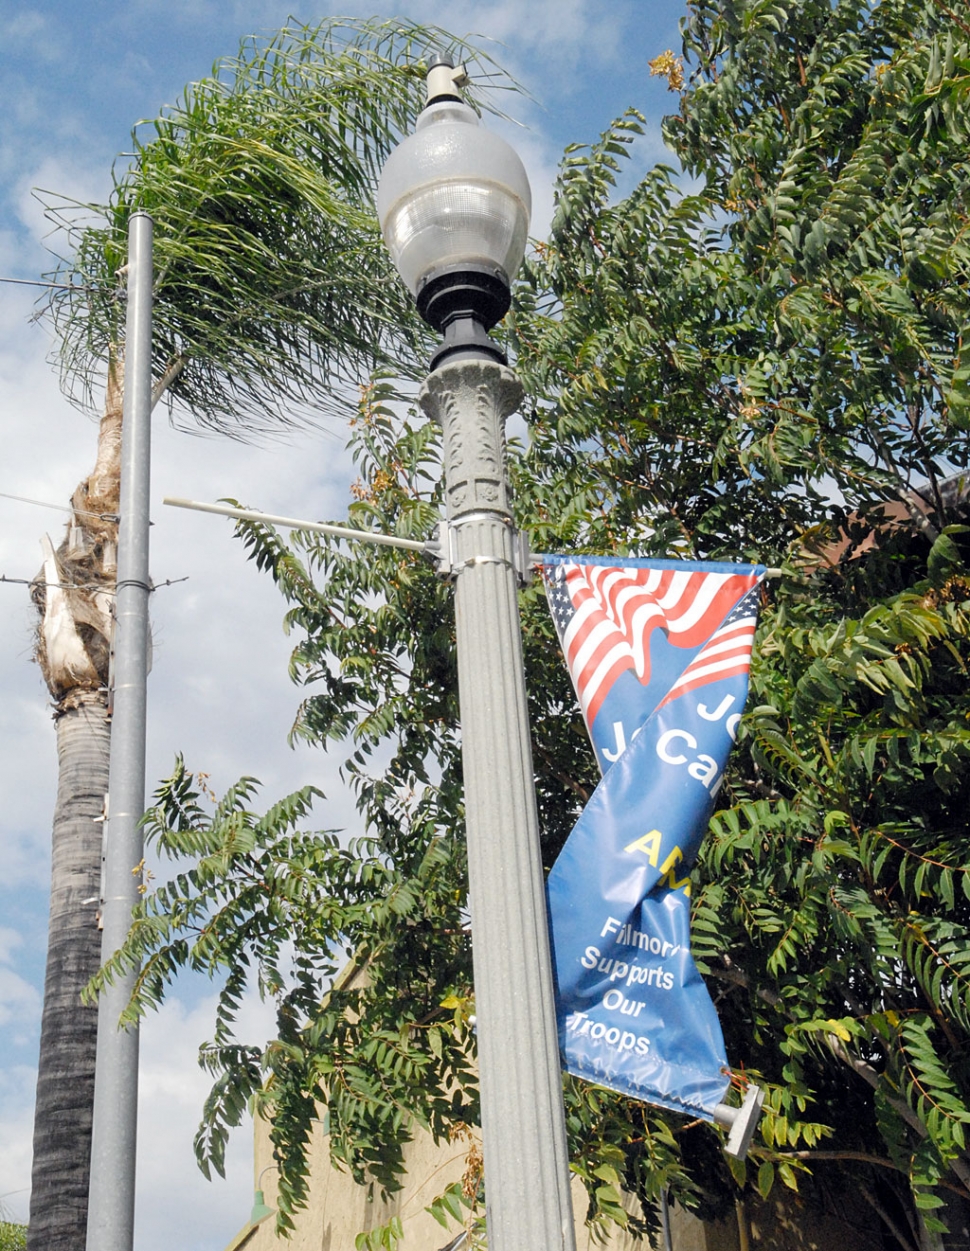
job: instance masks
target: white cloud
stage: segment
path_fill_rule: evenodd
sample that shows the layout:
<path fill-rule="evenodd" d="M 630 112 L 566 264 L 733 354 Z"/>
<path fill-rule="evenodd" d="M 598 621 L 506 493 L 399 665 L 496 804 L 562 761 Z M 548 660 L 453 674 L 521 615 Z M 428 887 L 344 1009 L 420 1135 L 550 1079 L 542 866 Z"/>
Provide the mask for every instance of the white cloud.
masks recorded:
<path fill-rule="evenodd" d="M 39 990 L 15 972 L 12 966 L 24 944 L 23 936 L 8 925 L 0 928 L 0 1028 L 4 1039 L 6 1060 L 0 1071 L 0 1212 L 15 1220 L 26 1221 L 30 1176 L 30 1144 L 36 1071 L 33 1066 L 19 1062 L 19 1049 L 32 1032 L 41 1007 Z"/>
<path fill-rule="evenodd" d="M 28 166 L 17 181 L 11 198 L 19 221 L 35 244 L 57 254 L 65 254 L 68 242 L 55 222 L 46 214 L 45 205 L 51 203 L 55 210 L 64 209 L 71 213 L 72 221 L 77 211 L 68 207 L 70 201 L 82 205 L 102 203 L 108 199 L 111 189 L 110 170 L 100 162 L 60 155 L 44 157 Z"/>
<path fill-rule="evenodd" d="M 4 19 L 4 36 L 10 50 L 24 56 L 30 56 L 36 63 L 43 64 L 58 60 L 65 46 L 63 26 L 54 22 L 50 17 L 33 8 L 21 8 L 15 15 Z"/>
<path fill-rule="evenodd" d="M 40 997 L 36 988 L 32 986 L 10 969 L 0 966 L 0 1025 L 8 1028 L 21 1026 L 33 1016 L 40 1007 Z"/>
<path fill-rule="evenodd" d="M 37 989 L 16 973 L 12 967 L 15 952 L 23 945 L 23 937 L 18 931 L 6 926 L 0 928 L 0 1026 L 5 1027 L 16 1045 L 25 1029 L 29 1029 L 41 1005 L 40 995 Z"/>
<path fill-rule="evenodd" d="M 10 675 L 21 689 L 16 698 L 4 700 L 0 713 L 0 740 L 5 745 L 0 760 L 0 792 L 4 797 L 4 808 L 0 826 L 3 841 L 4 889 L 10 891 L 31 887 L 46 888 L 49 872 L 49 842 L 56 784 L 56 764 L 54 756 L 54 731 L 38 672 L 21 653 L 19 670 Z M 0 633 L 0 647 L 10 646 L 11 635 L 3 629 Z M 22 588 L 5 587 L 1 589 L 8 594 Z"/>
<path fill-rule="evenodd" d="M 248 1118 L 231 1136 L 226 1159 L 226 1179 L 207 1180 L 197 1166 L 192 1143 L 212 1079 L 198 1067 L 198 1046 L 211 1035 L 216 997 L 209 995 L 190 1007 L 173 997 L 143 1023 L 140 1040 L 139 1110 L 135 1245 L 139 1251 L 219 1251 L 245 1223 L 253 1199 L 252 1124 Z M 32 1107 L 37 1070 L 29 1065 L 6 1065 L 0 1073 L 0 1201 L 12 1220 L 26 1221 L 29 1203 Z M 252 996 L 241 1005 L 238 1037 L 259 1044 L 271 1035 L 272 1011 Z M 0 1004 L 5 989 L 0 969 Z"/>
<path fill-rule="evenodd" d="M 9 964 L 13 953 L 23 942 L 22 936 L 15 930 L 4 926 L 0 926 L 0 964 Z"/>
<path fill-rule="evenodd" d="M 170 430 L 157 412 L 154 442 L 152 570 L 158 580 L 189 575 L 190 581 L 158 590 L 152 606 L 157 651 L 150 683 L 148 790 L 169 770 L 176 750 L 184 750 L 193 767 L 208 770 L 217 789 L 248 771 L 264 778 L 266 803 L 310 780 L 339 795 L 341 789 L 325 756 L 304 748 L 291 752 L 285 741 L 300 694 L 285 675 L 291 641 L 280 630 L 284 604 L 269 579 L 248 562 L 227 521 L 162 507 L 163 493 L 207 498 L 233 494 L 269 510 L 313 517 L 342 515 L 352 472 L 335 437 L 308 433 L 294 443 L 255 448 L 216 439 L 195 438 Z M 243 1222 L 251 1202 L 251 1135 L 246 1127 L 233 1136 L 229 1182 L 207 1183 L 196 1168 L 191 1144 L 208 1082 L 195 1063 L 198 1043 L 211 1033 L 211 1002 L 188 1009 L 174 999 L 144 1026 L 138 1212 L 140 1251 L 179 1246 L 180 1251 L 218 1251 Z M 25 888 L 33 888 L 40 913 L 48 867 L 50 827 L 56 781 L 55 739 L 48 696 L 30 659 L 33 618 L 25 586 L 0 585 L 3 607 L 0 613 L 0 792 L 5 797 L 0 824 L 5 866 L 0 897 L 27 907 Z M 0 491 L 63 504 L 93 463 L 97 427 L 66 404 L 44 359 L 49 341 L 43 328 L 25 324 L 31 293 L 7 288 L 0 297 L 0 402 L 5 442 Z M 0 938 L 8 964 L 0 969 L 0 1033 L 9 1056 L 0 1088 L 0 1169 L 5 1193 L 29 1186 L 31 1112 L 36 1074 L 28 1060 L 35 1058 L 42 970 L 8 924 Z M 59 512 L 0 498 L 0 575 L 30 578 L 40 566 L 39 536 L 45 529 L 59 537 L 65 516 Z M 328 827 L 353 821 L 352 803 L 344 799 L 321 808 L 317 823 Z M 15 1216 L 26 1217 L 28 1195 L 17 1193 L 4 1200 Z M 38 915 L 32 931 L 39 938 L 45 923 Z"/>
<path fill-rule="evenodd" d="M 33 1096 L 36 1083 L 36 1069 L 28 1066 L 7 1063 L 0 1072 L 0 1180 L 0 1205 L 12 1221 L 26 1222 L 29 1199 Z"/>
<path fill-rule="evenodd" d="M 247 1219 L 252 1202 L 252 1125 L 249 1118 L 231 1135 L 226 1164 L 226 1179 L 207 1181 L 197 1167 L 192 1143 L 211 1080 L 197 1065 L 198 1044 L 211 1036 L 215 999 L 209 996 L 190 1008 L 172 999 L 142 1026 L 139 1089 L 139 1149 L 137 1175 L 135 1244 L 140 1251 L 209 1251 L 226 1245 Z M 271 1012 L 254 997 L 245 1001 L 239 1018 L 239 1038 L 259 1043 L 271 1035 Z"/>
<path fill-rule="evenodd" d="M 601 0 L 528 0 L 502 0 L 484 4 L 477 0 L 460 0 L 456 3 L 434 3 L 412 5 L 412 12 L 457 33 L 466 31 L 484 35 L 502 45 L 496 52 L 496 59 L 503 63 L 535 62 L 535 53 L 540 55 L 543 72 L 560 72 L 584 61 L 587 65 L 609 63 L 618 56 L 618 38 L 628 6 L 621 3 L 604 4 Z"/>

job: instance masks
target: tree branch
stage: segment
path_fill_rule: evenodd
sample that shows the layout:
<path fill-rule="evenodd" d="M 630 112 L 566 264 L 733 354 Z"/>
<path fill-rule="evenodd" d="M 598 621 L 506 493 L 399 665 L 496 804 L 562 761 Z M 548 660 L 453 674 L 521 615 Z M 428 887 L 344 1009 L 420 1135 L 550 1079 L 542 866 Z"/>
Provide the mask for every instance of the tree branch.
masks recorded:
<path fill-rule="evenodd" d="M 724 968 L 711 968 L 711 975 L 719 979 L 745 988 L 773 1007 L 783 1008 L 783 1000 L 777 992 L 755 983 L 745 971 L 736 966 L 728 955 L 722 953 L 721 958 Z M 824 1034 L 825 1043 L 833 1056 L 851 1069 L 874 1090 L 880 1087 L 881 1077 L 879 1071 L 858 1056 L 852 1055 L 835 1034 Z M 888 1102 L 906 1123 L 922 1139 L 928 1138 L 928 1130 L 915 1111 L 903 1100 L 890 1094 L 883 1085 L 883 1093 Z M 966 1189 L 970 1191 L 970 1167 L 961 1156 L 949 1161 L 949 1166 Z M 851 1153 L 840 1158 L 854 1158 Z M 879 1162 L 873 1157 L 864 1157 L 874 1162 Z M 816 1153 L 816 1158 L 826 1158 Z"/>
<path fill-rule="evenodd" d="M 959 17 L 957 13 L 951 8 L 940 0 L 932 0 L 935 6 L 962 30 L 967 34 L 970 34 L 970 25 Z"/>
<path fill-rule="evenodd" d="M 754 983 L 750 976 L 736 965 L 726 953 L 720 953 L 724 968 L 711 968 L 711 975 L 719 979 L 739 986 L 750 991 L 773 1007 L 780 1008 L 783 1002 L 781 996 L 776 992 L 770 989 Z"/>
<path fill-rule="evenodd" d="M 809 1162 L 814 1160 L 827 1161 L 854 1161 L 871 1164 L 907 1175 L 907 1171 L 889 1159 L 857 1151 L 831 1151 L 803 1150 L 801 1151 L 788 1151 L 774 1153 L 771 1158 L 804 1160 Z"/>
<path fill-rule="evenodd" d="M 573 792 L 586 804 L 590 797 L 590 792 L 563 771 L 556 767 L 551 753 L 540 744 L 533 742 L 533 750 L 543 761 L 547 768 L 549 773 L 567 788 Z"/>
<path fill-rule="evenodd" d="M 886 463 L 889 470 L 898 480 L 894 490 L 897 497 L 907 510 L 916 528 L 932 544 L 939 536 L 939 530 L 933 525 L 928 516 L 920 507 L 917 501 L 923 498 L 911 489 L 902 474 L 897 463 L 879 430 L 869 427 L 875 447 Z"/>
<path fill-rule="evenodd" d="M 152 412 L 164 394 L 172 384 L 184 371 L 187 359 L 182 355 L 171 362 L 162 376 L 155 383 L 152 388 L 151 399 Z"/>
<path fill-rule="evenodd" d="M 861 1186 L 860 1191 L 865 1199 L 881 1219 L 902 1248 L 906 1251 L 919 1251 L 899 1228 L 873 1194 L 866 1187 Z"/>
<path fill-rule="evenodd" d="M 825 1034 L 825 1041 L 831 1053 L 855 1072 L 875 1090 L 880 1086 L 881 1074 L 862 1059 L 851 1054 L 834 1034 Z M 884 1088 L 883 1092 L 888 1102 L 921 1139 L 928 1138 L 928 1130 L 915 1111 L 903 1100 L 888 1093 Z M 964 1159 L 958 1157 L 948 1162 L 949 1166 L 966 1188 L 970 1191 L 970 1168 Z"/>

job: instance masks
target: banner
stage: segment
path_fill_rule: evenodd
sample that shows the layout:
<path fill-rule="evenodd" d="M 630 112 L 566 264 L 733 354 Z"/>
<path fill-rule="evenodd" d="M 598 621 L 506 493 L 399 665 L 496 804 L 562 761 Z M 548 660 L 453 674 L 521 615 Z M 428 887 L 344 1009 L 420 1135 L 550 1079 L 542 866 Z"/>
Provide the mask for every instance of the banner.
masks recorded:
<path fill-rule="evenodd" d="M 550 873 L 547 886 L 561 1053 L 567 1071 L 651 1104 L 711 1120 L 729 1085 L 723 1037 L 713 1003 L 689 953 L 690 872 L 706 829 L 744 704 L 764 566 L 609 558 L 543 556 L 548 601 L 603 776 Z"/>

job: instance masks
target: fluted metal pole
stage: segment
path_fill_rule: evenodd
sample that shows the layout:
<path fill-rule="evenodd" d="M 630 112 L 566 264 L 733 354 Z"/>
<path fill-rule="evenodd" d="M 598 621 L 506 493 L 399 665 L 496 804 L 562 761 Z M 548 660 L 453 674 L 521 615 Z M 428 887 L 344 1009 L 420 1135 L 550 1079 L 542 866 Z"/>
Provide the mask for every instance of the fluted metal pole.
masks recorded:
<path fill-rule="evenodd" d="M 147 671 L 148 667 L 149 527 L 151 386 L 152 220 L 146 213 L 134 213 L 130 221 L 119 537 L 114 654 L 113 706 L 102 908 L 102 959 L 107 959 L 124 943 L 138 898 L 143 842 L 140 820 L 144 812 Z M 134 973 L 108 986 L 100 998 L 86 1251 L 131 1251 L 133 1243 L 139 1042 L 138 1029 L 120 1030 L 117 1022 L 133 991 Z"/>
<path fill-rule="evenodd" d="M 443 365 L 426 379 L 419 397 L 424 412 L 442 424 L 448 523 L 454 536 L 458 668 L 486 1195 L 486 1218 L 490 1251 L 571 1251 L 575 1248 L 550 954 L 524 678 L 511 515 L 505 469 L 504 421 L 519 404 L 523 390 L 512 371 L 489 360 L 465 359 Z"/>

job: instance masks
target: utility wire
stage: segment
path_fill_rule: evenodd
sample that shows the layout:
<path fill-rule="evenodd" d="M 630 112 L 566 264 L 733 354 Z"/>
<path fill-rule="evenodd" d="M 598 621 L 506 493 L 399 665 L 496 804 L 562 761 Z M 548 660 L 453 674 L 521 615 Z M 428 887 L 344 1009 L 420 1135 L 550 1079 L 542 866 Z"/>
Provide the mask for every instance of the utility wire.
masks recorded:
<path fill-rule="evenodd" d="M 30 587 L 39 586 L 49 586 L 56 589 L 74 589 L 99 591 L 111 595 L 115 595 L 117 591 L 100 583 L 78 584 L 62 584 L 48 582 L 42 578 L 24 579 L 0 575 L 0 583 L 18 584 Z M 153 583 L 150 589 L 155 590 L 161 587 L 167 587 L 190 580 L 188 575 L 182 578 L 168 579 L 162 582 Z"/>
<path fill-rule="evenodd" d="M 116 522 L 120 521 L 120 515 L 113 513 L 96 513 L 80 509 L 32 499 L 6 493 L 0 491 L 0 498 L 4 498 L 33 505 L 49 508 L 75 515 L 93 517 L 103 521 Z"/>

